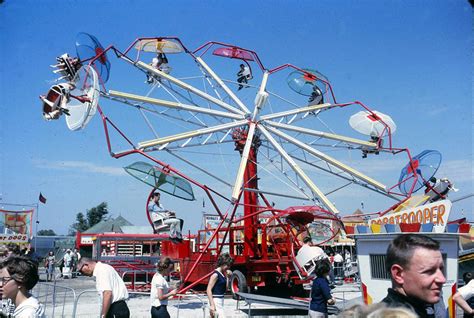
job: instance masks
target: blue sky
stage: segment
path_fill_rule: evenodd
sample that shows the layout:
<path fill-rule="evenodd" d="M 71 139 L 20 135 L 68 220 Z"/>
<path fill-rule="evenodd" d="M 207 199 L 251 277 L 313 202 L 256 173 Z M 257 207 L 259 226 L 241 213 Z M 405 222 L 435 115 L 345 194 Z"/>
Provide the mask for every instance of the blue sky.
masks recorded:
<path fill-rule="evenodd" d="M 113 159 L 108 155 L 101 123 L 97 115 L 83 131 L 69 132 L 63 120 L 48 123 L 42 119 L 39 95 L 46 93 L 54 77 L 48 65 L 55 63 L 55 57 L 66 52 L 73 54 L 75 37 L 79 31 L 94 34 L 106 46 L 111 44 L 123 50 L 137 37 L 152 36 L 178 36 L 191 50 L 210 40 L 234 44 L 257 51 L 266 67 L 271 68 L 286 63 L 319 70 L 329 78 L 340 102 L 359 100 L 373 108 L 393 117 L 398 127 L 394 140 L 396 145 L 409 148 L 413 155 L 427 149 L 437 149 L 444 155 L 439 177 L 448 176 L 460 190 L 450 198 L 473 193 L 472 140 L 473 117 L 472 112 L 472 10 L 467 1 L 171 1 L 68 1 L 58 5 L 57 1 L 6 1 L 0 7 L 0 57 L 3 62 L 0 67 L 0 83 L 2 116 L 0 134 L 0 203 L 34 203 L 40 191 L 48 198 L 47 204 L 40 207 L 40 229 L 53 229 L 58 233 L 66 233 L 76 214 L 104 201 L 108 202 L 113 216 L 121 214 L 138 226 L 146 224 L 144 203 L 150 189 L 124 173 L 122 167 L 142 158 Z M 114 57 L 110 57 L 112 68 L 108 89 L 144 92 L 143 76 Z M 164 196 L 164 204 L 174 209 L 186 219 L 185 229 L 194 231 L 200 226 L 203 193 L 196 193 L 197 201 L 191 203 Z M 370 158 L 364 163 L 367 174 L 378 174 L 391 185 L 395 184 L 405 159 L 395 159 L 393 168 L 378 158 Z M 133 123 L 127 121 L 128 113 L 109 101 L 101 102 L 102 107 L 134 132 Z M 363 198 L 340 196 L 336 203 L 346 214 L 359 207 Z M 453 207 L 453 217 L 472 216 L 473 198 L 456 203 Z M 375 200 L 363 202 L 367 211 L 376 211 L 393 202 Z M 227 66 L 220 63 L 216 71 L 235 73 L 238 66 L 233 62 Z M 274 88 L 289 98 L 299 98 L 287 91 L 284 79 Z M 175 60 L 176 73 L 186 76 L 186 70 L 181 69 Z M 290 204 L 282 200 L 280 207 L 284 208 Z M 187 167 L 184 172 L 193 172 Z"/>

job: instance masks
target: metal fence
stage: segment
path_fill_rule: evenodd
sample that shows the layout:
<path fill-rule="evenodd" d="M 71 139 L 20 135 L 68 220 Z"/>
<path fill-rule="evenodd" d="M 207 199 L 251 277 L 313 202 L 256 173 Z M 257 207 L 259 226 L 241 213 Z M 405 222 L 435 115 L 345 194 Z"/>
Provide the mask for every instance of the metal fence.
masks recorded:
<path fill-rule="evenodd" d="M 72 288 L 63 286 L 59 286 L 55 282 L 51 283 L 38 283 L 31 293 L 45 306 L 45 316 L 53 318 L 68 318 L 95 317 L 99 316 L 101 306 L 96 289 L 88 289 L 77 292 Z M 207 303 L 205 295 L 193 294 L 177 294 L 177 301 L 174 305 L 177 311 L 176 317 L 179 317 L 180 312 L 180 308 L 185 306 L 182 302 L 187 300 L 194 301 L 197 309 L 202 309 L 202 317 L 205 318 L 206 314 Z M 129 304 L 136 298 L 145 297 L 149 298 L 150 292 L 143 292 L 129 291 Z M 196 317 L 201 316 L 198 313 Z"/>
<path fill-rule="evenodd" d="M 74 289 L 68 287 L 62 286 L 58 286 L 55 281 L 54 283 L 40 283 L 36 285 L 32 291 L 32 294 L 44 305 L 45 311 L 45 315 L 48 317 L 74 317 L 73 310 L 73 305 L 76 299 L 76 293 Z"/>

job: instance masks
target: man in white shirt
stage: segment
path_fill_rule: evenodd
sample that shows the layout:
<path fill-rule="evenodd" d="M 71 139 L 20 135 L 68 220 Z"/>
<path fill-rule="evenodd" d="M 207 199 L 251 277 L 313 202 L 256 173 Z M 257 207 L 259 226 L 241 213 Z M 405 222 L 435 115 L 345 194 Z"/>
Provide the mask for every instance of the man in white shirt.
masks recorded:
<path fill-rule="evenodd" d="M 72 278 L 72 259 L 71 250 L 69 249 L 68 248 L 64 256 L 63 257 L 64 264 L 63 271 L 62 273 L 64 278 Z"/>
<path fill-rule="evenodd" d="M 79 261 L 78 268 L 80 273 L 86 276 L 94 276 L 96 279 L 96 287 L 101 299 L 101 311 L 100 318 L 130 318 L 130 312 L 125 300 L 128 300 L 128 292 L 123 281 L 113 267 L 107 264 L 93 260 L 89 258 L 84 257 Z"/>
<path fill-rule="evenodd" d="M 162 224 L 166 224 L 170 226 L 170 236 L 171 240 L 180 242 L 182 239 L 182 233 L 181 233 L 184 222 L 182 219 L 177 218 L 174 212 L 166 210 L 160 202 L 160 192 L 156 191 L 153 195 L 152 200 L 148 206 L 148 211 L 154 224 L 155 229 Z"/>
<path fill-rule="evenodd" d="M 343 272 L 343 267 L 344 259 L 342 256 L 342 255 L 337 252 L 336 253 L 334 256 L 334 266 L 335 276 L 338 277 L 342 277 L 344 273 Z"/>

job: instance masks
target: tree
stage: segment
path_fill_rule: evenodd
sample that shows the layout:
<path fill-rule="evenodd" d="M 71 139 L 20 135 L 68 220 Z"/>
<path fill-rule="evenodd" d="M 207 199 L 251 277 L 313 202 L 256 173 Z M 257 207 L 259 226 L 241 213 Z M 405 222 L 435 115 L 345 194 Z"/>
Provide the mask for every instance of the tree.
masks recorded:
<path fill-rule="evenodd" d="M 89 227 L 91 227 L 105 219 L 106 219 L 106 215 L 108 214 L 108 210 L 107 203 L 103 202 L 98 205 L 98 206 L 94 207 L 89 210 L 87 210 L 87 219 Z"/>
<path fill-rule="evenodd" d="M 86 210 L 86 217 L 82 212 L 76 213 L 76 222 L 71 225 L 69 231 L 69 235 L 75 235 L 78 231 L 82 232 L 88 229 L 103 220 L 107 219 L 106 215 L 108 214 L 107 203 L 103 202 L 97 206 L 90 209 Z"/>
<path fill-rule="evenodd" d="M 49 229 L 45 230 L 39 230 L 37 233 L 38 236 L 56 236 L 56 234 L 53 230 Z"/>
<path fill-rule="evenodd" d="M 81 212 L 80 212 L 76 214 L 76 222 L 71 225 L 69 230 L 69 234 L 71 235 L 75 235 L 78 232 L 82 232 L 88 229 L 89 227 L 87 220 L 85 218 L 83 213 Z"/>

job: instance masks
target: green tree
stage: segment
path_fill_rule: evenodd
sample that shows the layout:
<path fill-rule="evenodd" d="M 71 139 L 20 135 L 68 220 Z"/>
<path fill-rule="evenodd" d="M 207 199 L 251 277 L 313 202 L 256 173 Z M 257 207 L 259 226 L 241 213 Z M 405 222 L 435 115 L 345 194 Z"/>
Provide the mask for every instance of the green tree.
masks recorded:
<path fill-rule="evenodd" d="M 108 214 L 108 207 L 106 202 L 101 202 L 98 206 L 94 207 L 89 210 L 87 210 L 87 220 L 89 227 L 91 227 L 100 222 L 103 220 L 107 219 L 106 215 Z"/>
<path fill-rule="evenodd" d="M 49 229 L 45 230 L 39 230 L 37 233 L 38 236 L 56 236 L 56 234 L 53 230 Z"/>
<path fill-rule="evenodd" d="M 82 212 L 76 213 L 76 222 L 71 225 L 69 229 L 69 235 L 75 235 L 78 231 L 82 232 L 88 229 L 103 220 L 106 220 L 107 218 L 108 211 L 106 202 L 102 202 L 97 206 L 90 209 L 86 210 L 86 216 Z"/>
<path fill-rule="evenodd" d="M 76 222 L 71 225 L 69 231 L 69 235 L 74 235 L 78 232 L 82 232 L 88 229 L 89 227 L 88 221 L 85 218 L 83 213 L 81 212 L 80 212 L 76 214 Z"/>

